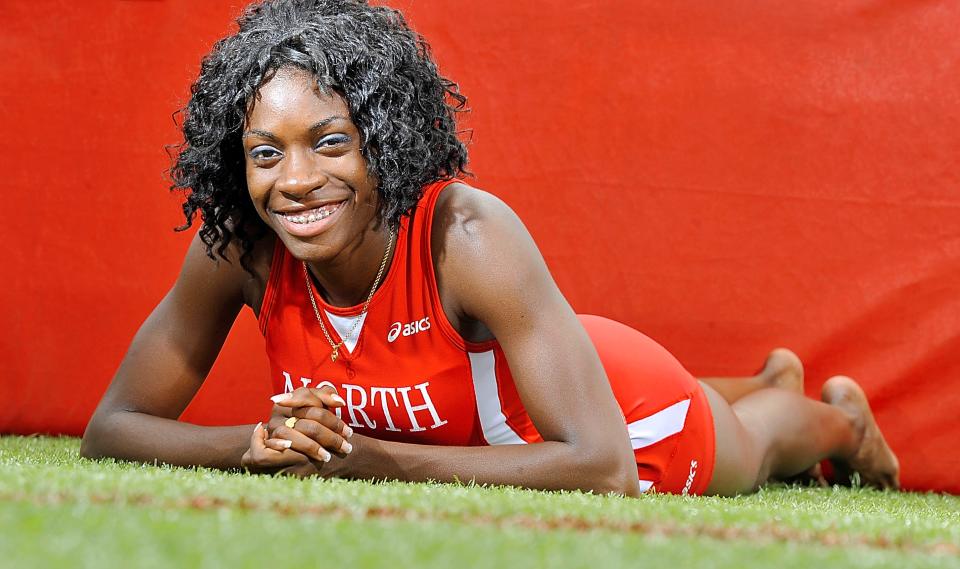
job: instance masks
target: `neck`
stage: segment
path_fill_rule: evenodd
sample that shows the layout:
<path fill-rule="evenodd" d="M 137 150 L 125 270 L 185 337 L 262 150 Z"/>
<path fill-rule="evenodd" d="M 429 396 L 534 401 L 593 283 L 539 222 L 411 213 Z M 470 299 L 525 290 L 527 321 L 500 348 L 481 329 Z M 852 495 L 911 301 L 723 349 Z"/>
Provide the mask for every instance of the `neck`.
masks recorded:
<path fill-rule="evenodd" d="M 313 262 L 306 264 L 313 278 L 315 290 L 327 303 L 337 307 L 348 307 L 362 304 L 370 294 L 386 252 L 386 263 L 380 283 L 385 279 L 396 248 L 397 230 L 393 232 L 393 243 L 390 245 L 390 230 L 386 224 L 382 224 L 378 229 L 365 232 L 353 243 L 347 247 L 334 258 L 324 263 Z M 391 251 L 386 251 L 389 244 Z"/>

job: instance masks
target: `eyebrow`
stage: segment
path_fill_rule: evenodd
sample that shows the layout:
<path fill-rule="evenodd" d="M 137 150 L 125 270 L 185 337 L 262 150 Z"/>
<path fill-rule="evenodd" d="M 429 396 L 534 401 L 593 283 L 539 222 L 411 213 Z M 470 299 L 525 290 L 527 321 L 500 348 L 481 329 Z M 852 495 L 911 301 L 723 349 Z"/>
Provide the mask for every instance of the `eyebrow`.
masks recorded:
<path fill-rule="evenodd" d="M 276 141 L 277 137 L 270 132 L 257 129 L 250 129 L 242 134 L 242 140 L 252 136 L 260 136 L 260 137 Z"/>
<path fill-rule="evenodd" d="M 313 133 L 325 127 L 331 123 L 338 120 L 349 120 L 345 117 L 340 115 L 334 115 L 318 121 L 309 127 L 309 131 Z M 253 136 L 258 136 L 275 141 L 279 139 L 271 132 L 258 129 L 250 129 L 242 134 L 243 139 Z"/>
<path fill-rule="evenodd" d="M 348 120 L 347 118 L 339 115 L 333 115 L 317 122 L 312 125 L 309 130 L 313 132 L 320 130 L 331 123 L 338 120 Z"/>

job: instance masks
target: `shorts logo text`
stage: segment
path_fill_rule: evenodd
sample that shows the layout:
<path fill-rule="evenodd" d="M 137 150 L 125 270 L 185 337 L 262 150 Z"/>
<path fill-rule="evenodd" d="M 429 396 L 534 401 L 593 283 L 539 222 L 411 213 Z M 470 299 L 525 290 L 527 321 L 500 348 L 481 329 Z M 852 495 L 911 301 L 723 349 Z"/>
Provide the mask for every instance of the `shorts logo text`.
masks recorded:
<path fill-rule="evenodd" d="M 405 337 L 429 330 L 432 327 L 428 316 L 424 318 L 407 323 L 396 322 L 392 324 L 387 336 L 388 342 L 393 343 L 401 334 Z"/>
<path fill-rule="evenodd" d="M 698 464 L 696 460 L 692 460 L 690 464 L 690 468 L 688 477 L 682 491 L 682 495 L 688 495 L 694 481 L 697 472 Z"/>

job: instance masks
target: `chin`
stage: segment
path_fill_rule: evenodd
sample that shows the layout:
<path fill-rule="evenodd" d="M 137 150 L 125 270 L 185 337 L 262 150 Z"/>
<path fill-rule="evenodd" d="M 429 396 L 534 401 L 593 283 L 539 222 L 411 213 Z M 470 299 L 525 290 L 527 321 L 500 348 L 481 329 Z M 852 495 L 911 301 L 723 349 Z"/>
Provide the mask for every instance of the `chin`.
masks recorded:
<path fill-rule="evenodd" d="M 298 260 L 310 263 L 321 263 L 329 260 L 335 257 L 343 247 L 331 242 L 327 239 L 319 239 L 315 241 L 307 241 L 278 232 L 278 236 L 292 256 Z"/>

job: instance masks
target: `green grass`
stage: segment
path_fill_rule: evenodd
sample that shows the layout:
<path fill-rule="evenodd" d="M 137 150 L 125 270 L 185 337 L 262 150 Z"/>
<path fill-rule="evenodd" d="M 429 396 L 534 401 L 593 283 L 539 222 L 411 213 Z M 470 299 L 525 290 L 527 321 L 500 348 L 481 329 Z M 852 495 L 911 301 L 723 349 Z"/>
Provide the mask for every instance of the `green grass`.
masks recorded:
<path fill-rule="evenodd" d="M 769 487 L 752 496 L 730 499 L 649 495 L 636 499 L 460 485 L 386 483 L 375 484 L 336 480 L 276 478 L 206 470 L 159 467 L 111 461 L 91 462 L 78 457 L 79 440 L 66 438 L 1 437 L 0 446 L 0 567 L 82 567 L 333 566 L 360 569 L 370 567 L 469 568 L 693 566 L 704 567 L 960 567 L 960 498 L 933 494 L 888 493 L 864 489 Z"/>

